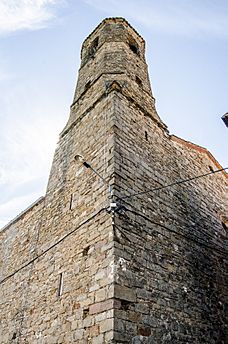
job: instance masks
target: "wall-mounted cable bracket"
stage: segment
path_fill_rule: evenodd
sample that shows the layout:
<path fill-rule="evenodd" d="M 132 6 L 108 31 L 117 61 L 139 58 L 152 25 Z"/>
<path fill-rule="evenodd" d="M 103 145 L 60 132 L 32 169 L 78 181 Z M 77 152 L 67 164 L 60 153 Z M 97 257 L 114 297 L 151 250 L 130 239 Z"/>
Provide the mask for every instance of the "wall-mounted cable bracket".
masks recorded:
<path fill-rule="evenodd" d="M 101 174 L 88 163 L 82 155 L 78 154 L 74 157 L 75 162 L 76 161 L 79 162 L 85 167 L 93 171 L 93 173 L 97 175 L 103 183 L 104 185 L 108 186 L 109 198 L 112 199 L 113 197 L 113 190 L 112 186 Z"/>
<path fill-rule="evenodd" d="M 119 213 L 123 211 L 124 210 L 124 206 L 119 203 L 115 201 L 111 200 L 109 207 L 106 209 L 108 213 L 113 214 L 117 212 Z"/>

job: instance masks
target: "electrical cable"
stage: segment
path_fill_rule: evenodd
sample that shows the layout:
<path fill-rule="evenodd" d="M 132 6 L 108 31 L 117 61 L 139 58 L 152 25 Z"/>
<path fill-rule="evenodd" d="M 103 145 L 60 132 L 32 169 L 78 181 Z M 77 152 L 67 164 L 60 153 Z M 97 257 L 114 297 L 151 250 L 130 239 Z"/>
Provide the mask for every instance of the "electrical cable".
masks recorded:
<path fill-rule="evenodd" d="M 75 229 L 68 233 L 48 248 L 25 264 L 15 271 L 0 281 L 0 284 L 4 283 L 8 279 L 38 259 L 54 247 L 60 243 L 82 226 L 89 222 L 94 218 L 100 213 L 108 208 L 102 208 L 90 218 L 83 222 L 77 227 Z M 228 167 L 221 169 L 194 177 L 179 181 L 156 188 L 140 192 L 135 193 L 131 195 L 121 197 L 117 197 L 117 199 L 122 200 L 128 199 L 139 195 L 146 194 L 151 192 L 155 192 L 172 186 L 177 185 L 201 178 L 206 176 L 224 171 L 228 169 Z M 187 236 L 159 223 L 154 222 L 149 218 L 143 214 L 129 209 L 124 206 L 124 209 L 131 212 L 143 217 L 152 223 L 159 225 L 176 234 L 194 242 L 196 242 L 201 245 L 214 250 L 224 255 L 224 252 L 202 242 L 197 242 L 193 237 Z M 89 164 L 84 166 L 93 170 Z M 96 172 L 97 176 L 99 174 Z"/>
<path fill-rule="evenodd" d="M 213 174 L 228 170 L 228 167 L 220 169 L 219 169 L 212 172 L 208 172 L 208 173 L 185 179 L 178 181 L 172 182 L 174 183 L 169 184 L 159 187 L 152 189 L 148 189 L 144 191 L 138 192 L 136 192 L 130 195 L 118 197 L 117 195 L 117 200 L 122 200 L 127 199 L 141 195 L 149 193 L 151 193 L 164 189 L 168 188 L 172 186 L 178 185 L 198 179 Z"/>
<path fill-rule="evenodd" d="M 129 243 L 134 245 L 134 243 L 123 231 L 123 228 L 119 228 L 121 227 L 115 225 L 115 232 L 117 229 L 120 234 L 121 234 L 122 238 L 129 242 Z M 144 245 L 140 247 L 143 251 L 146 249 L 148 251 L 153 253 L 154 255 L 154 248 L 152 245 L 150 249 L 148 245 L 147 248 L 144 247 L 146 246 Z M 121 242 L 120 238 L 117 234 L 116 236 L 116 240 L 123 245 L 126 245 L 122 243 Z M 201 273 L 207 274 L 206 272 L 200 271 L 200 269 L 195 266 L 195 270 L 197 268 L 200 272 Z M 158 265 L 161 267 L 162 267 L 162 262 L 160 265 L 158 262 L 153 264 Z M 131 234 L 130 231 L 125 228 L 124 229 L 124 230 L 128 231 L 129 234 Z M 140 263 L 140 267 L 138 267 L 138 269 L 143 268 L 141 264 Z M 139 235 L 139 234 L 134 232 L 135 237 L 136 236 Z M 181 253 L 179 253 L 179 257 L 181 260 Z M 159 234 L 164 235 L 158 231 L 157 231 Z M 175 252 L 175 255 L 177 255 L 177 252 Z M 147 241 L 145 237 L 144 239 Z M 222 259 L 224 258 L 219 257 Z M 138 254 L 138 249 L 137 252 Z M 191 265 L 190 262 L 189 264 Z M 141 239 L 141 236 L 140 237 Z M 131 260 L 132 262 L 132 259 Z M 186 261 L 185 262 L 186 264 Z M 143 272 L 143 269 L 142 270 Z"/>
<path fill-rule="evenodd" d="M 68 233 L 66 234 L 56 242 L 50 246 L 48 248 L 38 255 L 22 266 L 4 278 L 0 281 L 0 284 L 4 283 L 7 280 L 12 277 L 17 273 L 41 257 L 45 254 L 50 250 L 66 239 L 69 236 L 84 225 L 88 223 L 92 220 L 98 215 L 105 210 L 106 212 L 107 208 L 101 208 L 99 211 L 94 214 L 89 218 L 83 222 L 78 225 L 78 226 Z"/>
<path fill-rule="evenodd" d="M 195 235 L 190 236 L 183 233 L 170 228 L 162 224 L 152 220 L 147 216 L 137 211 L 129 209 L 124 206 L 124 210 L 133 213 L 134 215 L 138 215 L 149 221 L 150 223 L 155 224 L 167 230 L 168 231 L 173 233 L 186 239 L 205 247 L 217 252 L 226 258 L 228 257 L 228 252 L 224 251 L 203 242 L 202 239 Z"/>

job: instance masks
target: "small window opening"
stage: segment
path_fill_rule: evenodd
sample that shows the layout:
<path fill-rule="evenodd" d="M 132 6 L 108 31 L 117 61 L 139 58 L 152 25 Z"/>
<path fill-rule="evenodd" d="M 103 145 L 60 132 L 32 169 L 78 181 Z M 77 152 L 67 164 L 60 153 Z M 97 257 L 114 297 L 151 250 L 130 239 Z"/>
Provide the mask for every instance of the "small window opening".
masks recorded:
<path fill-rule="evenodd" d="M 226 233 L 227 230 L 228 232 L 228 227 L 226 223 L 224 222 L 222 222 L 222 226 Z"/>
<path fill-rule="evenodd" d="M 84 310 L 83 308 L 83 319 L 85 319 L 89 314 L 89 308 L 85 308 Z"/>
<path fill-rule="evenodd" d="M 74 209 L 73 208 L 73 206 L 74 194 L 71 194 L 70 203 L 70 210 Z"/>
<path fill-rule="evenodd" d="M 132 302 L 130 301 L 125 300 L 121 300 L 121 305 L 120 309 L 125 311 L 129 310 L 129 309 L 132 304 Z"/>
<path fill-rule="evenodd" d="M 97 49 L 99 41 L 99 37 L 96 37 L 93 42 L 94 43 L 92 43 L 94 48 Z"/>
<path fill-rule="evenodd" d="M 151 328 L 149 327 L 141 327 L 140 329 L 139 327 L 138 334 L 145 337 L 149 337 L 151 334 Z"/>
<path fill-rule="evenodd" d="M 147 142 L 148 140 L 148 134 L 146 130 L 145 132 L 145 138 Z"/>
<path fill-rule="evenodd" d="M 136 54 L 138 55 L 139 54 L 138 49 L 138 47 L 137 46 L 133 44 L 129 44 L 130 49 Z"/>
<path fill-rule="evenodd" d="M 128 41 L 129 47 L 135 54 L 139 55 L 139 50 L 138 45 L 133 37 L 129 36 Z"/>
<path fill-rule="evenodd" d="M 140 86 L 142 86 L 142 82 L 140 78 L 137 76 L 136 75 L 135 81 L 136 79 L 136 83 Z"/>
<path fill-rule="evenodd" d="M 90 56 L 94 56 L 97 50 L 99 41 L 99 37 L 96 37 L 91 44 L 89 50 L 89 54 Z"/>
<path fill-rule="evenodd" d="M 85 90 L 88 90 L 91 85 L 91 81 L 88 81 L 85 86 Z"/>
<path fill-rule="evenodd" d="M 57 295 L 59 298 L 62 294 L 63 288 L 63 273 L 60 273 L 59 278 L 59 282 Z"/>
<path fill-rule="evenodd" d="M 89 255 L 88 254 L 88 252 L 90 248 L 90 246 L 87 246 L 87 247 L 83 249 L 83 256 Z"/>

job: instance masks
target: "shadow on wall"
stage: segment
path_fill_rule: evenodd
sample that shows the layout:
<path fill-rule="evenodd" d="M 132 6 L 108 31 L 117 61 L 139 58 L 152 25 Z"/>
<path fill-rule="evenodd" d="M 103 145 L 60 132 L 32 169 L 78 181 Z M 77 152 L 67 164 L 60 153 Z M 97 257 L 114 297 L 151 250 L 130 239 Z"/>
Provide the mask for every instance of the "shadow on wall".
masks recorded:
<path fill-rule="evenodd" d="M 199 195 L 193 184 L 186 187 L 179 186 L 167 194 L 167 189 L 154 196 L 158 201 L 156 205 L 158 209 L 164 209 L 163 202 L 166 198 L 169 205 L 169 211 L 160 213 L 154 216 L 154 210 L 148 202 L 138 201 L 144 211 L 136 209 L 137 203 L 127 205 L 128 210 L 116 216 L 116 245 L 118 258 L 116 264 L 118 272 L 116 281 L 117 285 L 129 288 L 128 294 L 124 300 L 124 288 L 121 297 L 121 307 L 116 312 L 120 322 L 116 324 L 116 330 L 120 332 L 118 338 L 127 343 L 168 344 L 186 343 L 225 344 L 227 340 L 225 320 L 226 310 L 226 302 L 225 298 L 228 293 L 227 271 L 225 253 L 222 247 L 223 242 L 219 235 L 223 229 L 213 208 L 212 196 L 208 201 L 211 209 L 204 206 L 203 195 Z"/>
<path fill-rule="evenodd" d="M 221 241 L 222 226 L 213 214 L 212 210 L 205 207 L 202 210 L 203 200 L 199 196 L 195 197 L 194 186 L 190 186 L 179 189 L 178 195 L 185 214 L 183 225 L 186 230 L 186 234 L 189 240 L 183 242 L 183 246 L 186 256 L 186 263 L 187 273 L 185 277 L 187 283 L 182 295 L 182 302 L 187 313 L 193 316 L 191 320 L 191 329 L 194 337 L 200 339 L 200 343 L 225 344 L 228 339 L 226 331 L 226 302 L 225 297 L 228 292 L 227 268 L 226 264 L 225 251 Z M 212 196 L 208 204 L 213 205 Z"/>

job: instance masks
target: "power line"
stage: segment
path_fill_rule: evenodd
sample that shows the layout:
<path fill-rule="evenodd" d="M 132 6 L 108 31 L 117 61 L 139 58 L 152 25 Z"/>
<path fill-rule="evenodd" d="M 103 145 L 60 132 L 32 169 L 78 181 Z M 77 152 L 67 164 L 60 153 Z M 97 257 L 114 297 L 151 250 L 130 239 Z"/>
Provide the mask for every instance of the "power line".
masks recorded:
<path fill-rule="evenodd" d="M 123 196 L 119 197 L 117 195 L 117 200 L 123 200 L 137 196 L 149 193 L 151 193 L 164 189 L 168 188 L 172 186 L 179 185 L 194 180 L 205 177 L 209 175 L 210 175 L 224 171 L 226 171 L 228 168 L 228 167 L 220 169 L 219 169 L 212 172 L 209 172 L 205 174 L 200 175 L 186 179 L 180 180 L 181 181 L 176 181 L 170 184 L 164 185 L 160 187 L 144 190 L 146 191 L 137 192 L 127 196 Z"/>
<path fill-rule="evenodd" d="M 219 253 L 223 256 L 228 257 L 228 252 L 219 249 L 202 241 L 202 239 L 195 235 L 187 235 L 182 232 L 179 232 L 174 229 L 171 228 L 153 220 L 152 220 L 147 216 L 140 212 L 133 210 L 130 209 L 124 206 L 123 208 L 127 211 L 140 216 L 149 221 L 150 223 L 155 224 L 167 230 L 168 231 L 173 233 L 186 239 L 198 244 L 199 245 L 203 246 Z"/>
<path fill-rule="evenodd" d="M 4 283 L 6 280 L 12 277 L 17 273 L 44 255 L 50 250 L 66 239 L 66 238 L 72 234 L 77 230 L 92 220 L 103 211 L 108 209 L 105 208 L 101 208 L 99 211 L 94 214 L 89 218 L 80 224 L 79 225 L 79 226 L 75 228 L 71 231 L 65 235 L 56 242 L 50 246 L 48 248 L 38 255 L 22 266 L 16 270 L 12 273 L 7 276 L 0 281 L 0 284 Z"/>
<path fill-rule="evenodd" d="M 6 280 L 12 277 L 17 273 L 38 259 L 60 243 L 77 230 L 82 226 L 89 222 L 93 219 L 100 213 L 105 210 L 107 210 L 107 208 L 102 208 L 88 219 L 83 222 L 77 227 L 68 233 L 60 239 L 55 243 L 38 255 L 6 277 L 0 281 L 0 284 L 4 283 Z M 221 169 L 194 177 L 183 180 L 182 180 L 165 185 L 164 186 L 132 194 L 132 195 L 122 197 L 118 197 L 119 200 L 123 200 L 140 195 L 158 191 L 175 185 L 179 185 L 199 178 L 205 177 L 212 174 L 218 173 L 224 171 L 228 169 L 228 167 L 226 168 Z M 178 235 L 186 238 L 192 241 L 199 243 L 204 246 L 208 248 L 212 249 L 224 255 L 224 252 L 202 242 L 198 242 L 191 237 L 178 232 L 158 223 L 154 222 L 149 218 L 143 214 L 129 209 L 124 206 L 124 209 L 131 212 L 141 216 L 143 217 L 152 223 L 159 225 Z"/>
<path fill-rule="evenodd" d="M 121 237 L 125 239 L 127 241 L 132 244 L 134 244 L 134 243 L 129 236 L 126 235 L 123 230 L 125 229 L 128 233 L 129 235 L 132 234 L 132 232 L 126 228 L 120 228 L 120 227 L 115 225 L 115 231 L 116 239 L 120 244 L 121 242 L 119 236 L 118 236 L 116 231 L 118 231 L 121 235 Z M 154 253 L 154 248 L 153 246 L 149 246 L 145 247 L 145 245 L 142 245 L 141 247 L 144 251 L 145 249 L 147 250 Z M 161 226 L 164 228 L 168 229 L 167 227 L 163 226 L 160 224 L 156 223 L 156 224 Z M 200 271 L 200 273 L 208 274 L 205 271 Z M 161 266 L 163 264 L 155 263 L 153 264 Z M 135 236 L 139 235 L 138 233 L 134 232 L 133 233 Z M 160 232 L 157 230 L 156 230 L 158 233 L 164 235 L 162 236 L 166 236 Z M 226 259 L 226 255 L 224 258 L 220 256 L 221 259 Z M 181 256 L 181 252 L 179 252 L 179 259 Z M 179 232 L 178 235 L 181 235 Z M 200 270 L 199 268 L 198 266 L 198 270 Z M 123 242 L 122 245 L 124 245 Z M 214 247 L 213 250 L 215 250 Z M 177 254 L 177 252 L 174 253 Z M 222 254 L 221 254 L 222 256 L 224 255 Z"/>

